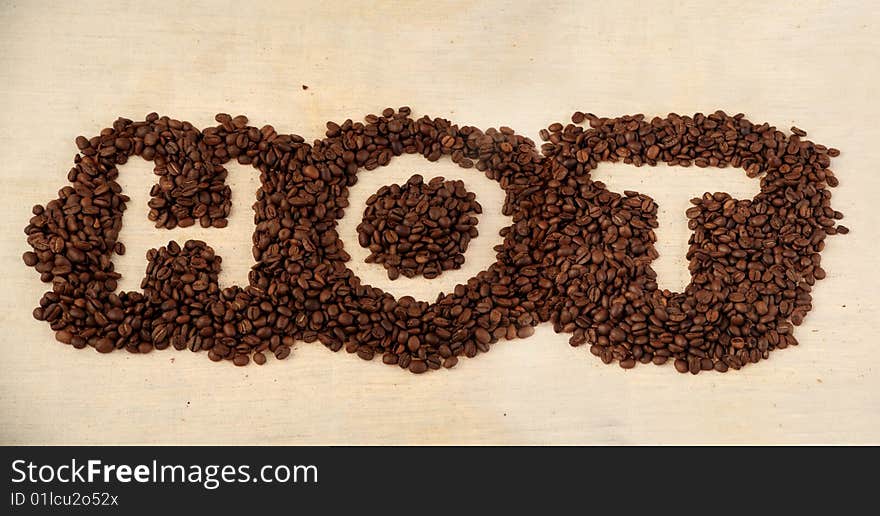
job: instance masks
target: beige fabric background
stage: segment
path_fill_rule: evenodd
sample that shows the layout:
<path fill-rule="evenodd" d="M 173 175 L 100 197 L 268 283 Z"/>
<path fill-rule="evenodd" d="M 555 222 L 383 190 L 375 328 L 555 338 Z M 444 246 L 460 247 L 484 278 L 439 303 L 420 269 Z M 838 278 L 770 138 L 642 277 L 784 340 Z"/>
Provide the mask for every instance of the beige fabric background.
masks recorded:
<path fill-rule="evenodd" d="M 872 2 L 540 2 L 91 2 L 13 2 L 0 0 L 0 149 L 3 155 L 0 218 L 3 287 L 0 291 L 0 443 L 878 443 L 880 399 L 876 341 L 878 274 L 877 164 L 880 9 Z M 168 350 L 144 356 L 76 350 L 55 342 L 48 326 L 29 315 L 46 286 L 21 261 L 30 206 L 55 198 L 75 155 L 74 136 L 95 134 L 120 115 L 139 119 L 152 110 L 207 126 L 217 111 L 248 115 L 253 122 L 316 139 L 327 120 L 339 121 L 397 105 L 485 128 L 505 124 L 536 139 L 539 129 L 580 109 L 605 115 L 687 113 L 723 109 L 788 129 L 793 123 L 809 131 L 811 139 L 843 150 L 832 166 L 842 183 L 833 198 L 852 234 L 830 239 L 822 260 L 829 277 L 815 288 L 815 309 L 796 333 L 802 345 L 772 354 L 771 359 L 734 374 L 678 375 L 669 367 L 610 368 L 544 326 L 529 340 L 500 343 L 489 353 L 449 371 L 417 376 L 315 345 L 299 344 L 288 361 L 244 368 L 211 363 L 205 355 Z M 249 168 L 231 170 L 235 212 L 229 229 L 204 233 L 153 230 L 144 217 L 151 167 L 136 161 L 122 169 L 124 186 L 133 199 L 122 238 L 130 252 L 117 262 L 130 287 L 140 283 L 147 248 L 201 234 L 224 258 L 224 283 L 245 282 L 249 261 L 252 192 L 258 183 Z M 364 278 L 393 292 L 430 298 L 488 264 L 503 218 L 497 214 L 501 192 L 477 174 L 413 158 L 364 176 L 354 195 L 367 196 L 380 185 L 418 172 L 464 178 L 486 208 L 463 275 L 391 284 L 376 268 L 354 264 Z M 666 199 L 688 185 L 659 169 L 643 177 L 629 176 L 645 192 Z M 342 224 L 349 250 L 359 251 L 353 231 L 360 213 L 352 209 Z M 674 249 L 688 238 L 683 224 L 659 236 Z M 684 265 L 673 260 L 657 269 L 673 282 Z M 613 176 L 627 167 L 604 167 L 598 172 Z"/>

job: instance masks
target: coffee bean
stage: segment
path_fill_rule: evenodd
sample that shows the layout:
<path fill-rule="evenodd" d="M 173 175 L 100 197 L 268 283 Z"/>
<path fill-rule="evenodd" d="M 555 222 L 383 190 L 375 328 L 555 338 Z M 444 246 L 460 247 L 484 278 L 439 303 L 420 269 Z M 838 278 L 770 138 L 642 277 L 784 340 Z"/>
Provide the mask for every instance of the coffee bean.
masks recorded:
<path fill-rule="evenodd" d="M 517 338 L 528 338 L 534 334 L 534 326 L 523 326 L 516 331 Z"/>
<path fill-rule="evenodd" d="M 288 357 L 291 352 L 291 348 L 285 345 L 283 346 L 279 346 L 275 351 L 275 355 L 277 360 L 282 360 Z"/>
<path fill-rule="evenodd" d="M 96 350 L 101 353 L 108 353 L 114 350 L 114 345 L 112 340 L 108 338 L 100 338 L 95 345 Z"/>
<path fill-rule="evenodd" d="M 23 260 L 27 266 L 32 267 L 39 263 L 39 260 L 36 253 L 28 251 L 23 254 Z"/>
<path fill-rule="evenodd" d="M 409 365 L 409 369 L 412 373 L 419 374 L 426 372 L 428 368 L 426 362 L 419 360 L 413 360 Z"/>
<path fill-rule="evenodd" d="M 318 169 L 313 165 L 308 165 L 303 168 L 303 175 L 311 179 L 317 179 L 320 177 L 320 173 Z"/>

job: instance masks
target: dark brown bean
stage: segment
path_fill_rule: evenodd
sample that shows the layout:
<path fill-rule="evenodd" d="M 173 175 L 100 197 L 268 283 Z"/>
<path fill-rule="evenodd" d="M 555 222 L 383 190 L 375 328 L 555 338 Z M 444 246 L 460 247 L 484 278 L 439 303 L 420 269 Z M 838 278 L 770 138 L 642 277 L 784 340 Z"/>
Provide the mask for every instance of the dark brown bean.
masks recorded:
<path fill-rule="evenodd" d="M 100 338 L 95 345 L 96 350 L 101 353 L 108 353 L 114 350 L 114 344 L 112 340 L 108 338 Z"/>

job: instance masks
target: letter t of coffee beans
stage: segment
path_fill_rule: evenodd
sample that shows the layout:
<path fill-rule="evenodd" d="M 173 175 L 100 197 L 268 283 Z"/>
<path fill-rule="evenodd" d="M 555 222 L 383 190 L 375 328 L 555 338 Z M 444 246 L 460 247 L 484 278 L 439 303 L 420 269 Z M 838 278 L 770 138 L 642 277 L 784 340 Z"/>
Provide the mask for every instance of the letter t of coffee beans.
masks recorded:
<path fill-rule="evenodd" d="M 688 267 L 689 259 L 687 255 L 693 228 L 688 228 L 688 221 L 698 214 L 700 210 L 690 201 L 717 192 L 726 192 L 735 200 L 750 200 L 760 192 L 760 184 L 758 179 L 748 177 L 741 169 L 731 168 L 709 170 L 693 167 L 674 167 L 659 165 L 655 167 L 637 167 L 621 164 L 604 164 L 591 174 L 594 180 L 603 182 L 610 191 L 620 193 L 626 196 L 639 192 L 649 197 L 656 205 L 655 247 L 658 255 L 651 264 L 654 271 L 664 271 L 657 278 L 658 288 L 682 293 L 691 279 Z"/>

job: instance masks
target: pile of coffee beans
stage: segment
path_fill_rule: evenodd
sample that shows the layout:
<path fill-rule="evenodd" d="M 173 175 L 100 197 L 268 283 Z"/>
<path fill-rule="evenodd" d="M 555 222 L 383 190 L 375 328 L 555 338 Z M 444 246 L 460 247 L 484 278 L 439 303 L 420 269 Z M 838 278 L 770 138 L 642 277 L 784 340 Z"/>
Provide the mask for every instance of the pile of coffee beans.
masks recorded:
<path fill-rule="evenodd" d="M 199 131 L 190 124 L 152 114 L 138 122 L 121 118 L 94 138 L 77 137 L 78 154 L 57 199 L 36 207 L 25 231 L 32 250 L 22 256 L 53 288 L 42 297 L 33 317 L 48 322 L 59 341 L 80 348 L 141 353 L 170 346 L 204 352 L 213 360 L 263 364 L 268 353 L 283 360 L 296 341 L 315 342 L 419 373 L 456 365 L 460 357 L 475 357 L 500 339 L 528 338 L 537 324 L 549 321 L 557 331 L 571 334 L 571 345 L 589 344 L 593 355 L 623 367 L 671 361 L 679 372 L 737 369 L 768 357 L 771 351 L 797 344 L 791 330 L 811 310 L 811 287 L 826 275 L 819 262 L 826 236 L 849 231 L 835 222 L 843 216 L 831 208 L 829 187 L 838 185 L 829 163 L 838 151 L 804 140 L 805 132 L 793 129 L 791 134 L 718 111 L 710 115 L 602 118 L 577 112 L 569 125 L 554 124 L 542 131 L 543 147 L 505 127 L 483 131 L 437 118 L 413 118 L 406 107 L 367 116 L 364 122 L 327 123 L 326 137 L 310 144 L 298 135 L 278 134 L 272 126 L 252 127 L 244 116 L 217 115 L 218 126 Z M 379 168 L 403 153 L 418 154 L 433 162 L 447 155 L 462 168 L 480 171 L 506 191 L 503 213 L 512 219 L 493 265 L 430 304 L 363 285 L 346 264 L 350 259 L 336 230 L 359 170 Z M 142 292 L 118 292 L 112 256 L 126 251 L 118 236 L 127 200 L 117 181 L 118 167 L 135 155 L 154 161 L 160 179 L 152 194 L 150 218 L 163 228 L 195 224 L 223 228 L 231 199 L 223 165 L 231 159 L 257 168 L 262 183 L 255 204 L 254 259 L 248 285 L 219 289 L 216 280 L 222 262 L 204 242 L 191 241 L 150 251 Z M 707 167 L 737 166 L 761 182 L 761 193 L 753 199 L 733 199 L 725 194 L 704 194 L 689 211 L 691 284 L 681 294 L 658 290 L 651 264 L 655 256 L 656 205 L 646 193 L 609 191 L 589 173 L 603 161 Z"/>
<path fill-rule="evenodd" d="M 357 227 L 360 246 L 370 249 L 371 253 L 366 259 L 366 263 L 382 263 L 392 281 L 402 275 L 410 278 L 420 275 L 428 279 L 436 278 L 445 270 L 459 269 L 465 261 L 464 255 L 471 239 L 478 235 L 476 214 L 482 213 L 482 208 L 475 199 L 475 194 L 467 191 L 462 180 L 447 181 L 442 177 L 436 177 L 425 183 L 421 175 L 413 175 L 403 186 L 397 185 L 384 186 L 367 200 L 362 222 Z"/>
<path fill-rule="evenodd" d="M 671 360 L 677 372 L 727 371 L 767 358 L 771 351 L 797 344 L 791 330 L 811 310 L 811 287 L 827 275 L 819 264 L 825 236 L 847 231 L 834 223 L 843 215 L 830 207 L 830 190 L 838 181 L 828 166 L 838 151 L 801 139 L 806 133 L 795 129 L 790 136 L 766 124 L 755 125 L 739 114 L 732 117 L 720 111 L 708 115 L 656 117 L 650 120 L 641 115 L 607 119 L 576 112 L 570 125 L 554 124 L 542 133 L 545 168 L 552 177 L 541 196 L 545 211 L 565 219 L 564 229 L 542 239 L 537 248 L 545 249 L 544 273 L 556 279 L 550 316 L 557 331 L 571 333 L 571 345 L 589 343 L 591 352 L 607 363 L 616 361 L 626 369 L 648 361 L 659 365 Z M 620 161 L 637 166 L 662 162 L 677 166 L 740 167 L 751 177 L 760 178 L 761 192 L 753 199 L 734 199 L 720 192 L 693 199 L 687 214 L 691 234 L 688 255 L 692 281 L 681 294 L 658 290 L 650 263 L 657 255 L 652 228 L 656 226 L 656 206 L 649 196 L 635 192 L 613 193 L 588 175 L 602 161 Z M 544 229 L 546 222 L 533 217 L 528 234 Z M 577 124 L 588 120 L 588 130 Z"/>

